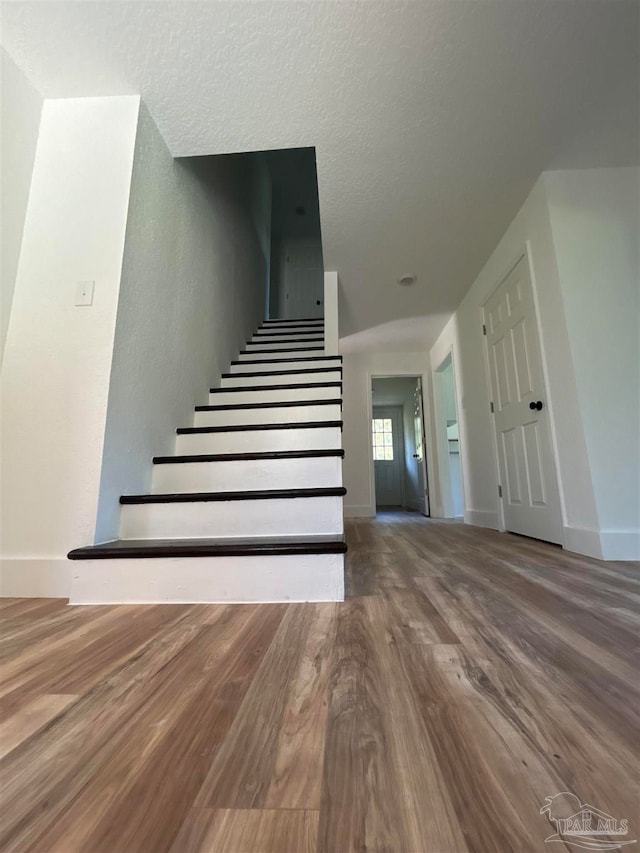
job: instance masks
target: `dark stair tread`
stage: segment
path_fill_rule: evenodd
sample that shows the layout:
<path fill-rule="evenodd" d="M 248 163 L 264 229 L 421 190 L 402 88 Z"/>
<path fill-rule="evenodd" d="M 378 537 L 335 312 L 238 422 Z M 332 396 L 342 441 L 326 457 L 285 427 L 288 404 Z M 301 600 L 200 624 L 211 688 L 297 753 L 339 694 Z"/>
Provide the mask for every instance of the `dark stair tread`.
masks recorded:
<path fill-rule="evenodd" d="M 196 454 L 153 457 L 153 464 L 180 464 L 208 462 L 267 460 L 301 459 L 335 457 L 344 458 L 344 449 L 324 449 L 320 450 L 269 451 L 240 452 L 217 454 Z"/>
<path fill-rule="evenodd" d="M 257 386 L 242 386 L 220 387 L 209 388 L 210 393 L 238 392 L 247 391 L 259 391 L 282 390 L 309 388 L 317 388 L 338 387 L 342 387 L 342 382 L 323 382 L 321 383 L 309 383 L 281 384 Z"/>
<path fill-rule="evenodd" d="M 328 367 L 303 368 L 288 370 L 256 371 L 229 373 L 222 373 L 221 378 L 247 377 L 272 376 L 302 375 L 331 372 L 342 372 L 342 366 Z"/>
<path fill-rule="evenodd" d="M 311 352 L 324 351 L 324 346 L 313 346 L 311 347 L 285 348 L 275 349 L 266 349 L 242 350 L 241 353 L 250 355 L 259 354 L 288 353 L 286 352 Z"/>
<path fill-rule="evenodd" d="M 284 323 L 288 324 L 299 323 L 320 323 L 324 324 L 324 318 L 297 318 L 293 319 L 277 318 L 270 318 L 263 321 L 262 325 L 269 324 L 273 324 Z"/>
<path fill-rule="evenodd" d="M 329 427 L 343 427 L 343 420 L 329 420 L 327 421 L 314 421 L 294 423 L 254 424 L 248 424 L 230 425 L 207 427 L 195 427 L 179 428 L 175 431 L 180 435 L 189 434 L 218 433 L 225 432 L 266 431 L 284 429 L 311 429 Z"/>
<path fill-rule="evenodd" d="M 311 362 L 315 362 L 335 360 L 343 361 L 343 357 L 340 355 L 326 355 L 322 356 L 316 356 L 285 358 L 267 359 L 255 360 L 233 360 L 229 363 L 232 365 L 259 364 L 272 364 L 298 362 L 302 363 Z"/>
<path fill-rule="evenodd" d="M 192 503 L 281 499 L 291 499 L 321 497 L 340 497 L 346 495 L 346 487 L 325 487 L 321 488 L 299 488 L 268 490 L 255 490 L 211 492 L 177 493 L 130 495 L 121 495 L 119 504 L 130 505 L 166 503 Z"/>
<path fill-rule="evenodd" d="M 282 336 L 287 337 L 293 335 L 299 334 L 303 335 L 308 334 L 319 334 L 320 331 L 323 331 L 323 327 L 305 326 L 286 327 L 258 328 L 254 334 L 263 337 L 275 337 Z"/>
<path fill-rule="evenodd" d="M 217 411 L 240 410 L 249 410 L 271 408 L 288 408 L 304 406 L 327 405 L 342 405 L 342 400 L 339 398 L 335 399 L 322 399 L 275 402 L 267 402 L 232 404 L 210 405 L 201 405 L 195 407 L 195 411 Z"/>
<path fill-rule="evenodd" d="M 296 339 L 295 337 L 287 338 L 287 340 L 281 342 L 275 341 L 261 341 L 247 340 L 247 344 L 251 345 L 264 344 L 271 344 L 276 345 L 279 343 L 305 343 L 324 342 L 324 336 L 317 334 L 315 338 L 306 338 Z"/>
<path fill-rule="evenodd" d="M 190 557 L 293 555 L 312 554 L 342 554 L 347 552 L 347 545 L 343 537 L 332 535 L 309 535 L 307 536 L 234 538 L 224 539 L 215 538 L 183 539 L 118 540 L 72 550 L 67 557 L 72 560 L 102 559 L 119 558 Z"/>

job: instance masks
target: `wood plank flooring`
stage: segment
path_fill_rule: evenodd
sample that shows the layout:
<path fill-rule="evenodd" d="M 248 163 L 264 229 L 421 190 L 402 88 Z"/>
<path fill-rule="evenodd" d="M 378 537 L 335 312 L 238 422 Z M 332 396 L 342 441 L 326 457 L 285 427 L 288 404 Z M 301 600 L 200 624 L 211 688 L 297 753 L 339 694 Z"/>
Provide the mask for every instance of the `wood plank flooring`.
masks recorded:
<path fill-rule="evenodd" d="M 638 816 L 638 748 L 640 729 L 639 604 L 638 564 L 601 563 L 526 539 L 399 512 L 348 522 L 347 600 L 344 604 L 70 607 L 60 600 L 0 600 L 2 682 L 0 688 L 0 851 L 135 853 L 210 851 L 214 853 L 431 853 L 571 850 L 562 842 L 544 843 L 556 829 L 540 811 L 546 798 L 565 791 L 629 824 L 628 840 L 640 839 Z"/>

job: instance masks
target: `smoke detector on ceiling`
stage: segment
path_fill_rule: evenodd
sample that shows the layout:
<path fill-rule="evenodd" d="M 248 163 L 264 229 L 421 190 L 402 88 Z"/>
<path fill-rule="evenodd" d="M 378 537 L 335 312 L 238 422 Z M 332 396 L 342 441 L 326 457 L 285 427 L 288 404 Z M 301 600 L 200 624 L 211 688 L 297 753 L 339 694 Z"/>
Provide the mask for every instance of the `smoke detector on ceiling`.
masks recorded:
<path fill-rule="evenodd" d="M 402 286 L 410 286 L 416 283 L 417 279 L 417 274 L 408 273 L 401 276 L 397 279 L 397 283 Z"/>

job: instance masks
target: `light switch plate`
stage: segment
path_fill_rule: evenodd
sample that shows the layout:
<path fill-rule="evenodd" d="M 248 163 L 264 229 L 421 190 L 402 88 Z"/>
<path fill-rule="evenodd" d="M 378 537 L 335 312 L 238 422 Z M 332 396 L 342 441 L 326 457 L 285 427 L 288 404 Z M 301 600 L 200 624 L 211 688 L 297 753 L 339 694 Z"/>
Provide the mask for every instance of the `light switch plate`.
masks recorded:
<path fill-rule="evenodd" d="M 92 306 L 93 300 L 95 281 L 91 280 L 87 280 L 85 281 L 78 281 L 76 287 L 75 306 Z"/>

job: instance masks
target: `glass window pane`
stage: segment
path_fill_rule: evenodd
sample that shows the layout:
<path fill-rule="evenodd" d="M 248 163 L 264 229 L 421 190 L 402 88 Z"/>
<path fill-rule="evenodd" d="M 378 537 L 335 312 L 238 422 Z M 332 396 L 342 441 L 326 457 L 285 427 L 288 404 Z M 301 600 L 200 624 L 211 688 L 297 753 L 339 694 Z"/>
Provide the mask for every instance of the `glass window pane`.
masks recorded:
<path fill-rule="evenodd" d="M 384 450 L 384 456 L 385 460 L 390 461 L 392 461 L 394 457 L 393 456 L 393 448 L 391 447 L 386 447 Z"/>
<path fill-rule="evenodd" d="M 383 423 L 384 423 L 383 429 L 390 432 L 392 429 L 392 423 L 391 419 L 384 419 Z"/>
<path fill-rule="evenodd" d="M 384 460 L 385 456 L 385 452 L 383 448 L 376 448 L 374 452 L 374 459 L 377 460 Z"/>
<path fill-rule="evenodd" d="M 392 439 L 392 435 L 389 433 L 385 433 L 383 438 L 383 442 L 384 446 L 392 446 L 393 442 Z"/>
<path fill-rule="evenodd" d="M 373 419 L 373 427 L 374 431 L 382 431 L 383 429 L 383 420 L 381 419 Z"/>

